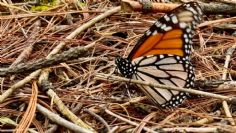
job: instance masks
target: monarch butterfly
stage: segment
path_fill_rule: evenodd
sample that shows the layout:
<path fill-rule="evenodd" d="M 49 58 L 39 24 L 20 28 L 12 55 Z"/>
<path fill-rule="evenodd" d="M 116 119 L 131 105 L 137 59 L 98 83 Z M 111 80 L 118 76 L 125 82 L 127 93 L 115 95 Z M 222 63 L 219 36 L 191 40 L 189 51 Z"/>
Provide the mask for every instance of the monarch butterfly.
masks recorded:
<path fill-rule="evenodd" d="M 193 71 L 193 67 L 190 62 L 190 58 L 189 57 L 191 53 L 192 41 L 194 30 L 201 20 L 201 16 L 203 15 L 202 11 L 200 7 L 197 3 L 193 2 L 189 2 L 182 5 L 176 8 L 170 12 L 166 14 L 154 23 L 145 33 L 137 43 L 133 49 L 130 53 L 127 58 L 116 57 L 115 62 L 120 73 L 127 78 L 131 78 L 139 80 L 162 84 L 170 86 L 175 86 L 179 87 L 190 88 L 194 86 L 194 80 L 195 76 Z M 183 102 L 187 97 L 188 93 L 171 90 L 160 89 L 160 88 L 142 85 L 138 85 L 141 89 L 148 97 L 154 104 L 159 105 L 164 108 L 170 108 L 175 107 Z"/>

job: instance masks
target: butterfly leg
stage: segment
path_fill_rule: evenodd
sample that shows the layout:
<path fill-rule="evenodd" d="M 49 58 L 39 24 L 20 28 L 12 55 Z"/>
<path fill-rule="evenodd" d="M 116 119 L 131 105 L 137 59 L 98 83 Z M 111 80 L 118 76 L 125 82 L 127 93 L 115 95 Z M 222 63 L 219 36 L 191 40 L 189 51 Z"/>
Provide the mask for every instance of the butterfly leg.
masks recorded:
<path fill-rule="evenodd" d="M 125 84 L 124 94 L 129 97 L 129 100 L 131 100 L 131 94 L 129 88 L 129 84 Z"/>

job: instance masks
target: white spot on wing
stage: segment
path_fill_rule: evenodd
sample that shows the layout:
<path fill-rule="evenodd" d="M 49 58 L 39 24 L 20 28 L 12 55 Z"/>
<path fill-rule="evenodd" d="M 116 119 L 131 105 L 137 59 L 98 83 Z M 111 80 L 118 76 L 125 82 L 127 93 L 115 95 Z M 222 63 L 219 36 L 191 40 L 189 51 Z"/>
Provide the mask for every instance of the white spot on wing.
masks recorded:
<path fill-rule="evenodd" d="M 189 33 L 191 32 L 191 29 L 190 28 L 186 28 L 186 32 Z"/>
<path fill-rule="evenodd" d="M 168 26 L 163 30 L 168 31 L 172 30 L 172 27 L 170 26 Z"/>
<path fill-rule="evenodd" d="M 153 33 L 149 30 L 146 31 L 146 36 L 152 35 L 150 34 Z"/>
<path fill-rule="evenodd" d="M 167 22 L 170 21 L 170 17 L 168 15 L 164 15 L 164 17 Z"/>
<path fill-rule="evenodd" d="M 162 25 L 158 20 L 155 24 L 157 28 L 158 28 Z"/>
<path fill-rule="evenodd" d="M 171 18 L 172 22 L 175 24 L 179 23 L 178 22 L 178 20 L 176 16 L 174 14 Z"/>
<path fill-rule="evenodd" d="M 165 24 L 163 24 L 160 28 L 164 30 L 165 29 L 167 25 Z"/>
<path fill-rule="evenodd" d="M 187 24 L 182 22 L 180 23 L 179 24 L 180 28 L 185 29 L 187 26 Z"/>
<path fill-rule="evenodd" d="M 160 60 L 161 59 L 164 58 L 164 55 L 159 55 Z"/>
<path fill-rule="evenodd" d="M 152 34 L 153 36 L 157 34 L 157 31 L 155 29 Z"/>

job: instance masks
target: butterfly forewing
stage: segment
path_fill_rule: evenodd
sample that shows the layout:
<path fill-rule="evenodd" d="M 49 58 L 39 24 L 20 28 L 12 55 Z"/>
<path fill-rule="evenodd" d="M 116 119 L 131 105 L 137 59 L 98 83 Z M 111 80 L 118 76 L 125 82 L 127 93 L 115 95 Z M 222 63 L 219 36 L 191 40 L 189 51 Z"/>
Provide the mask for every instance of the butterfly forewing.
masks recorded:
<path fill-rule="evenodd" d="M 129 60 L 132 60 L 141 56 L 155 55 L 164 54 L 169 54 L 176 55 L 184 57 L 185 56 L 189 56 L 191 52 L 191 46 L 192 42 L 193 32 L 196 27 L 196 25 L 200 23 L 202 14 L 202 12 L 200 7 L 197 3 L 191 2 L 182 5 L 173 10 L 169 13 L 166 14 L 161 18 L 154 23 L 149 30 L 148 29 L 135 46 L 131 52 L 128 57 Z"/>

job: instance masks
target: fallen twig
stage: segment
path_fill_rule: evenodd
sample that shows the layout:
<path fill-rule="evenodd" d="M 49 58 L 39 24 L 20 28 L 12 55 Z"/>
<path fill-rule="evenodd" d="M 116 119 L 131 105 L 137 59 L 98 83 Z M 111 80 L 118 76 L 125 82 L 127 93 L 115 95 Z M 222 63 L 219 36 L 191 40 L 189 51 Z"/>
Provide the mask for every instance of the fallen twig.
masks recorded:
<path fill-rule="evenodd" d="M 202 128 L 195 127 L 197 128 L 193 127 L 176 127 L 174 128 L 165 128 L 161 129 L 161 131 L 166 132 L 190 132 L 205 133 L 210 133 L 217 132 L 221 131 L 221 129 L 216 127 L 200 127 Z"/>
<path fill-rule="evenodd" d="M 111 115 L 125 122 L 135 126 L 139 126 L 139 124 L 129 120 L 118 115 L 114 113 L 107 109 L 105 109 L 105 111 L 106 113 Z M 159 133 L 149 128 L 145 127 L 143 127 L 143 131 L 144 130 L 148 132 L 155 133 Z"/>
<path fill-rule="evenodd" d="M 100 116 L 93 112 L 88 109 L 83 110 L 88 113 L 94 117 L 102 123 L 103 123 L 107 130 L 106 132 L 110 132 L 111 131 L 110 127 L 106 121 Z"/>
<path fill-rule="evenodd" d="M 39 104 L 37 104 L 37 110 L 47 117 L 48 118 L 55 123 L 56 123 L 69 129 L 76 132 L 85 133 L 95 133 L 93 132 L 92 131 L 81 127 L 62 118 L 58 115 L 50 111 Z"/>
<path fill-rule="evenodd" d="M 235 49 L 236 45 L 236 44 L 234 45 L 230 48 L 227 50 L 226 58 L 225 62 L 224 67 L 222 78 L 222 80 L 226 80 L 228 71 L 228 69 L 231 57 Z M 225 114 L 231 124 L 231 125 L 235 125 L 234 118 L 233 120 L 232 115 L 231 113 L 227 102 L 225 101 L 222 102 L 222 103 Z"/>
<path fill-rule="evenodd" d="M 236 14 L 235 8 L 235 4 L 228 4 L 220 2 L 214 2 L 208 3 L 198 2 L 202 9 L 205 15 L 206 14 Z M 134 11 L 146 11 L 142 4 L 143 3 L 137 2 L 139 1 L 127 0 L 122 0 L 121 2 L 122 10 L 129 12 Z M 151 8 L 149 11 L 150 12 L 166 12 L 170 11 L 180 5 L 181 4 L 165 3 L 158 3 L 152 2 L 154 3 L 149 3 Z"/>
<path fill-rule="evenodd" d="M 74 113 L 70 111 L 60 99 L 52 89 L 50 89 L 47 91 L 47 95 L 49 95 L 53 101 L 57 106 L 58 107 L 60 112 L 71 120 L 76 124 L 84 128 L 88 129 L 92 131 L 94 131 L 94 129 L 85 123 L 74 114 L 72 114 Z"/>
<path fill-rule="evenodd" d="M 88 49 L 93 47 L 96 43 L 98 41 L 94 41 L 94 42 L 86 46 L 82 47 L 71 48 L 71 49 L 60 54 L 55 55 L 50 58 L 45 59 L 41 59 L 36 61 L 24 64 L 20 64 L 14 67 L 4 68 L 0 68 L 0 77 L 3 76 L 7 76 L 11 74 L 15 74 L 20 73 L 32 71 L 43 68 L 48 67 L 54 65 L 56 65 L 63 62 L 69 61 L 72 59 L 77 58 L 83 55 Z"/>
<path fill-rule="evenodd" d="M 151 82 L 137 80 L 131 79 L 129 79 L 121 77 L 110 75 L 100 73 L 96 75 L 97 80 L 98 79 L 105 80 L 111 80 L 127 82 L 139 84 L 151 86 L 156 87 L 163 89 L 167 89 L 179 91 L 187 92 L 189 93 L 201 95 L 215 98 L 228 101 L 232 101 L 236 99 L 234 97 L 230 97 L 217 94 L 215 94 L 207 92 L 199 91 L 200 90 L 189 89 L 177 87 L 168 86 L 154 83 L 149 83 Z"/>

